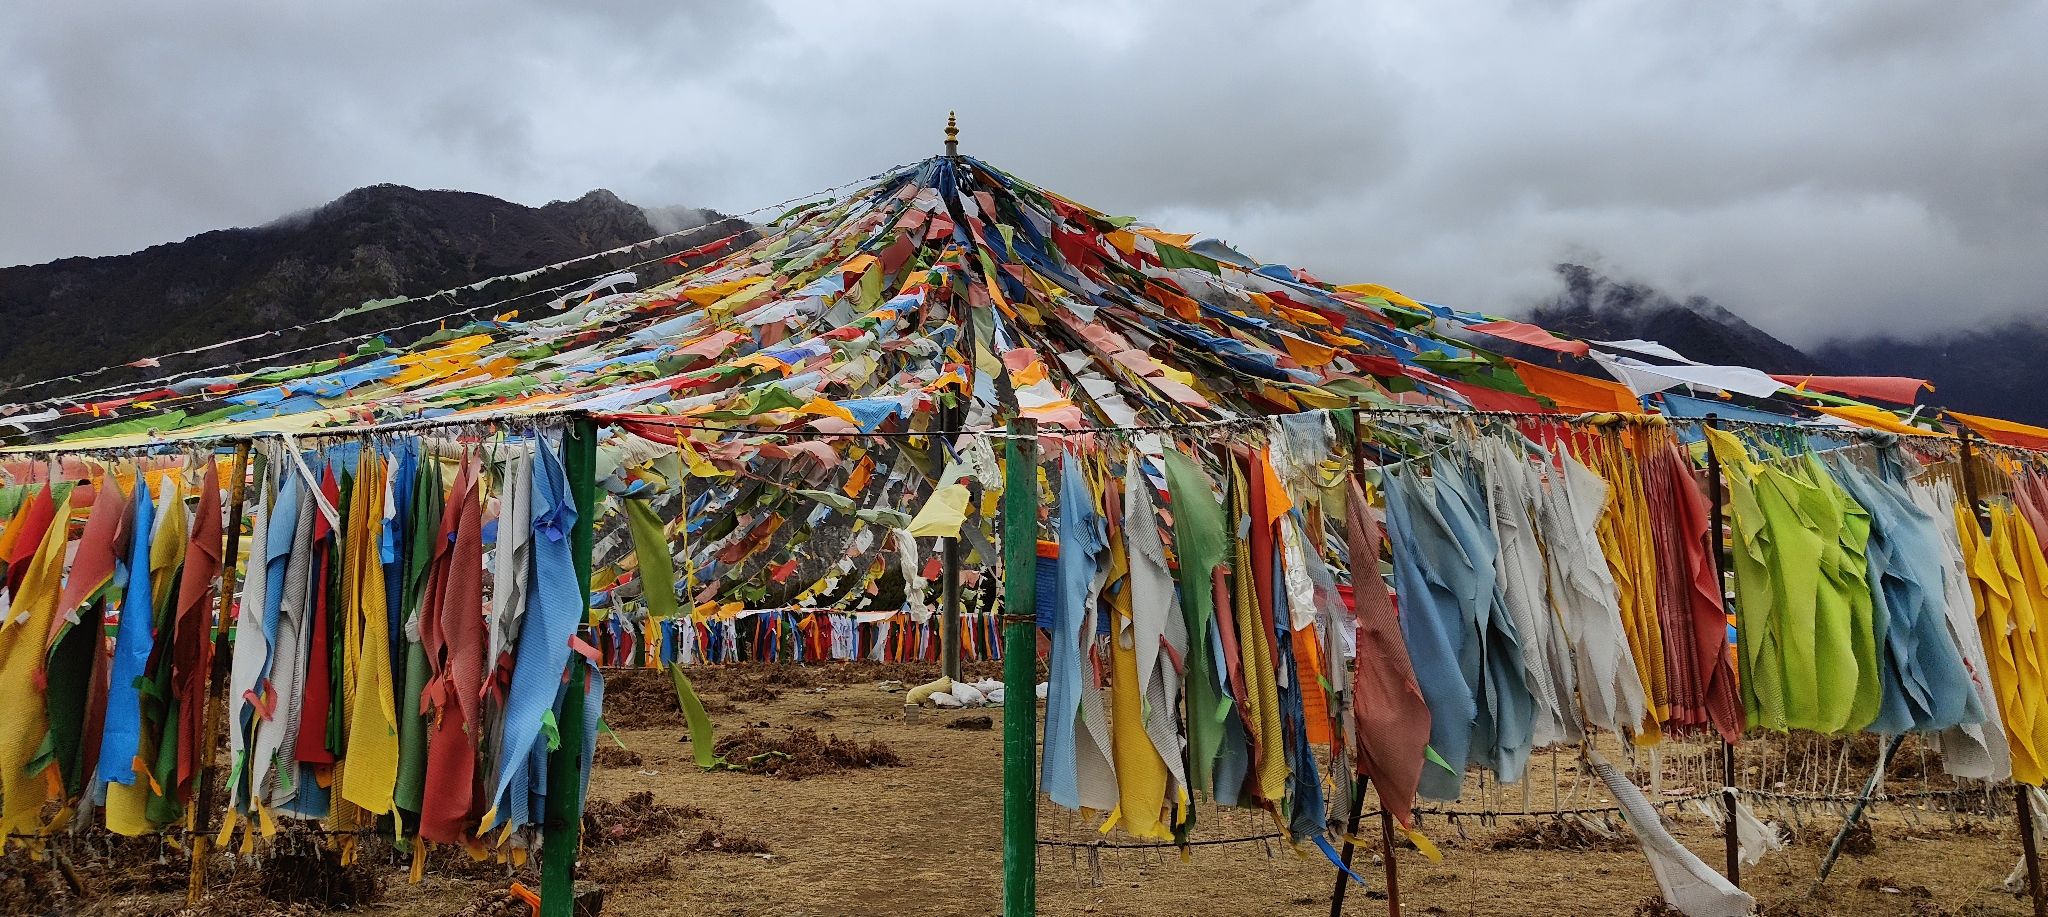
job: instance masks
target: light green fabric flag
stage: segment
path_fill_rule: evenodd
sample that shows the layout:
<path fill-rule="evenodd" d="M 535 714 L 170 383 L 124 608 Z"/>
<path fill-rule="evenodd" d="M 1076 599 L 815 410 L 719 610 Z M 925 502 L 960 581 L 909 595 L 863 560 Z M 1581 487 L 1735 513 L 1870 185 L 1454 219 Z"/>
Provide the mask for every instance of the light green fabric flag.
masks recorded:
<path fill-rule="evenodd" d="M 674 591 L 674 569 L 663 524 L 645 499 L 627 499 L 622 501 L 626 508 L 644 596 L 650 616 L 656 620 L 665 620 L 675 617 L 679 609 Z"/>
<path fill-rule="evenodd" d="M 671 664 L 668 669 L 677 693 L 678 701 L 686 719 L 696 763 L 699 767 L 709 770 L 720 766 L 724 763 L 713 751 L 714 740 L 713 729 L 705 709 L 680 665 Z"/>

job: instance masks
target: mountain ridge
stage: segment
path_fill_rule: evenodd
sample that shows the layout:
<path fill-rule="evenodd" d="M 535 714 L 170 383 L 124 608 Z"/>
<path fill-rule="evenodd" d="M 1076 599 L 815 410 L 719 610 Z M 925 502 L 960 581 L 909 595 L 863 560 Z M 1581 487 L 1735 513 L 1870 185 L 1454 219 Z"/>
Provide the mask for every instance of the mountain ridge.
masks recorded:
<path fill-rule="evenodd" d="M 476 193 L 381 184 L 355 189 L 322 206 L 297 211 L 256 227 L 214 230 L 124 255 L 72 258 L 0 269 L 0 326 L 12 331 L 0 338 L 0 390 L 32 380 L 59 377 L 316 321 L 372 300 L 433 294 L 647 240 L 659 234 L 648 212 L 598 188 L 574 200 L 531 207 Z M 429 303 L 409 303 L 312 333 L 273 335 L 252 346 L 217 348 L 180 364 L 211 365 L 460 310 L 445 299 Z M 574 278 L 550 275 L 530 282 L 501 282 L 482 295 L 456 297 L 484 305 Z M 655 217 L 679 229 L 694 214 L 738 233 L 749 225 L 710 211 L 664 208 Z M 77 387 L 52 384 L 34 392 L 43 398 Z M 612 258 L 592 270 L 615 269 L 634 259 Z M 94 385 L 121 380 L 119 371 L 94 377 Z M 175 369 L 168 360 L 158 372 Z"/>

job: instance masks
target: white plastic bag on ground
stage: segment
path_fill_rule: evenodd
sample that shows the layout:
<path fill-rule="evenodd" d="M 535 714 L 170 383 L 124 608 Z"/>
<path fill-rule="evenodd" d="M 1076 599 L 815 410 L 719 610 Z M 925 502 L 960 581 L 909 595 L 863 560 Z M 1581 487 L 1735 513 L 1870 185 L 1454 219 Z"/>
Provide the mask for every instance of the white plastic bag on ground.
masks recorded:
<path fill-rule="evenodd" d="M 980 707 L 986 703 L 986 697 L 975 685 L 961 682 L 955 683 L 949 693 L 964 707 Z"/>
<path fill-rule="evenodd" d="M 939 707 L 946 708 L 958 708 L 963 706 L 961 702 L 950 694 L 946 693 L 936 693 L 930 696 L 930 700 Z"/>

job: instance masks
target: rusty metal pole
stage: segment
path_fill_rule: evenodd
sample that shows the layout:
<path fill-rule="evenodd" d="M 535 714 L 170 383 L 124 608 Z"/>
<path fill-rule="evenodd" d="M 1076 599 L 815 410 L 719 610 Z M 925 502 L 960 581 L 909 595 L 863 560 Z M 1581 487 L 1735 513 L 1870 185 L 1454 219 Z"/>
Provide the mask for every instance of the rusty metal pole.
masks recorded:
<path fill-rule="evenodd" d="M 229 487 L 228 511 L 214 635 L 212 642 L 201 750 L 193 815 L 193 831 L 191 839 L 191 864 L 187 897 L 188 906 L 197 905 L 205 887 L 214 803 L 213 759 L 226 703 L 226 690 L 231 656 L 230 623 L 234 602 L 243 504 L 246 498 L 245 482 L 249 453 L 249 442 L 237 443 Z"/>

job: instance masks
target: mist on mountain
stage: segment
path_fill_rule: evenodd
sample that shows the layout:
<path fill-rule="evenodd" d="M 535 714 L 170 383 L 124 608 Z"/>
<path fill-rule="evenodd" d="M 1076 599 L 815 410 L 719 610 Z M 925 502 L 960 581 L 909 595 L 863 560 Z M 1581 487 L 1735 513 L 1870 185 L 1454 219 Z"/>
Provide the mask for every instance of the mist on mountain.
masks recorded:
<path fill-rule="evenodd" d="M 1530 320 L 1552 331 L 1590 341 L 1636 339 L 1657 341 L 1698 362 L 1717 365 L 1743 365 L 1774 373 L 1828 373 L 1825 363 L 1753 326 L 1732 311 L 1698 295 L 1681 301 L 1644 284 L 1616 280 L 1591 267 L 1568 263 L 1555 266 L 1563 290 L 1530 312 Z"/>

